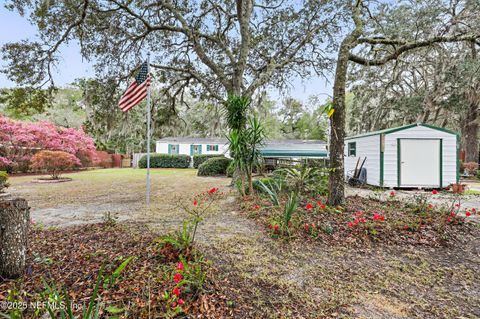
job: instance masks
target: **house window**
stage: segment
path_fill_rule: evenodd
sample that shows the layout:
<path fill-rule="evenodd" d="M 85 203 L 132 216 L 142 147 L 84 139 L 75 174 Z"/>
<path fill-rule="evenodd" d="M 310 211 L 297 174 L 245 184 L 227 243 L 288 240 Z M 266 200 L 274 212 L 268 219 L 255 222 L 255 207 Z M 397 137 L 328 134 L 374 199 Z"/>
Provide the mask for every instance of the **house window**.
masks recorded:
<path fill-rule="evenodd" d="M 199 154 L 203 153 L 201 151 L 201 145 L 191 145 L 191 155 Z"/>
<path fill-rule="evenodd" d="M 218 151 L 218 145 L 207 145 L 207 151 Z"/>
<path fill-rule="evenodd" d="M 356 156 L 356 142 L 351 142 L 349 143 L 348 144 L 348 156 Z"/>
<path fill-rule="evenodd" d="M 179 145 L 173 144 L 169 144 L 169 154 L 179 154 Z"/>

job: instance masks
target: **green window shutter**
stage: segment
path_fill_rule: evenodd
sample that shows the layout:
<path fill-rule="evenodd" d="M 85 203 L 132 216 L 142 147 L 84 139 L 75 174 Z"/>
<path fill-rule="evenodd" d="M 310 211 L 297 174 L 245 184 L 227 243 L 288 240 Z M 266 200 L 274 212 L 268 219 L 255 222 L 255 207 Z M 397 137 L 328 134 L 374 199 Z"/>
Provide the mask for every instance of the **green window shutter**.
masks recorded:
<path fill-rule="evenodd" d="M 215 145 L 215 151 L 218 151 L 218 145 Z"/>
<path fill-rule="evenodd" d="M 194 148 L 194 146 L 192 143 L 190 146 L 190 155 L 193 156 L 194 154 L 194 150 L 193 152 Z"/>
<path fill-rule="evenodd" d="M 168 144 L 168 154 L 171 154 L 171 144 Z"/>
<path fill-rule="evenodd" d="M 180 154 L 179 151 L 179 144 L 177 144 L 176 147 L 176 154 Z"/>
<path fill-rule="evenodd" d="M 199 150 L 198 154 L 202 154 L 202 145 L 199 145 Z"/>

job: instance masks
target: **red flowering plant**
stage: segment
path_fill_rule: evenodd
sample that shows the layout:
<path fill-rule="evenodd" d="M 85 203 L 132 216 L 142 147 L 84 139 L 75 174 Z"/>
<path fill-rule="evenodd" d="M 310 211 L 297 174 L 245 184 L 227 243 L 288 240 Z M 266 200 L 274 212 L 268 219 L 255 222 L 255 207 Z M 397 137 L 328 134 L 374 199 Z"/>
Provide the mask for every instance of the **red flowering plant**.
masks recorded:
<path fill-rule="evenodd" d="M 174 317 L 179 314 L 184 312 L 187 307 L 189 302 L 194 301 L 200 292 L 201 294 L 205 281 L 209 264 L 203 260 L 203 257 L 199 256 L 193 261 L 188 261 L 180 255 L 180 260 L 175 265 L 174 269 L 172 269 L 171 282 L 173 285 L 169 290 L 165 290 L 163 297 L 167 305 L 167 317 Z"/>
<path fill-rule="evenodd" d="M 173 233 L 168 234 L 157 239 L 156 244 L 164 256 L 171 255 L 170 259 L 176 259 L 180 254 L 188 258 L 189 258 L 194 244 L 199 224 L 202 222 L 207 214 L 212 213 L 218 209 L 218 205 L 215 204 L 226 195 L 217 188 L 214 187 L 195 195 L 193 199 L 185 200 L 178 197 L 176 201 L 180 207 L 188 214 L 189 218 L 183 221 L 181 227 Z"/>

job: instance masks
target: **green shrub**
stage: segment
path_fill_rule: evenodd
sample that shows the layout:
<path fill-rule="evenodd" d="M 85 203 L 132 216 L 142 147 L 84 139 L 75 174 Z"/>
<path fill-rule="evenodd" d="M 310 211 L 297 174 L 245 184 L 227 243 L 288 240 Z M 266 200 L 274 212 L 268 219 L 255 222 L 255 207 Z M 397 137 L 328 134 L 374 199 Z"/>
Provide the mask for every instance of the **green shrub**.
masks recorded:
<path fill-rule="evenodd" d="M 228 166 L 226 172 L 227 177 L 233 177 L 235 170 L 235 164 L 232 160 Z"/>
<path fill-rule="evenodd" d="M 274 181 L 274 179 L 270 177 L 265 178 L 255 179 L 253 182 L 253 187 L 256 192 L 265 193 L 267 193 L 266 192 L 264 188 L 261 184 L 262 183 L 269 188 L 271 188 Z"/>
<path fill-rule="evenodd" d="M 8 180 L 8 176 L 7 172 L 4 171 L 0 171 L 0 193 L 4 191 L 3 190 L 9 186 Z"/>
<path fill-rule="evenodd" d="M 206 176 L 225 175 L 226 173 L 227 167 L 228 167 L 232 160 L 224 157 L 214 157 L 216 158 L 211 158 L 206 161 L 199 166 L 198 171 L 198 176 Z"/>
<path fill-rule="evenodd" d="M 151 155 L 150 162 L 150 168 L 188 168 L 190 164 L 191 159 L 189 155 L 175 154 L 157 154 Z M 147 157 L 145 154 L 140 160 L 138 164 L 140 168 L 147 168 Z"/>
<path fill-rule="evenodd" d="M 197 154 L 193 156 L 193 167 L 196 168 L 197 168 L 203 163 L 209 159 L 212 158 L 220 157 L 225 158 L 225 156 L 221 154 Z"/>

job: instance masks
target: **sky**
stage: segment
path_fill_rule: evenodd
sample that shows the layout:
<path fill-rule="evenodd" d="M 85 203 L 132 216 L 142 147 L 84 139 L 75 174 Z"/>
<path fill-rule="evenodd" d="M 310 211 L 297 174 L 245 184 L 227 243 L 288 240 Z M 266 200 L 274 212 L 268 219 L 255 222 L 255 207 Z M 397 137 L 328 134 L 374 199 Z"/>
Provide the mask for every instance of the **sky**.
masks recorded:
<path fill-rule="evenodd" d="M 54 74 L 54 81 L 57 86 L 63 86 L 72 83 L 75 79 L 94 76 L 93 64 L 83 61 L 80 53 L 79 44 L 72 43 L 67 46 L 62 46 L 60 52 L 61 59 Z M 1 5 L 0 8 L 0 47 L 9 42 L 14 42 L 26 39 L 34 39 L 36 35 L 36 29 L 27 20 L 16 13 L 8 10 Z M 321 100 L 325 99 L 332 94 L 332 80 L 328 81 L 322 78 L 316 78 L 304 80 L 297 78 L 292 80 L 292 86 L 287 94 L 292 97 L 305 102 L 309 96 L 320 94 Z M 0 73 L 0 88 L 7 87 L 16 87 L 15 83 L 10 81 L 3 73 Z M 269 95 L 274 99 L 281 99 L 280 93 L 276 91 L 269 91 Z M 6 67 L 3 59 L 0 63 L 0 68 Z"/>

